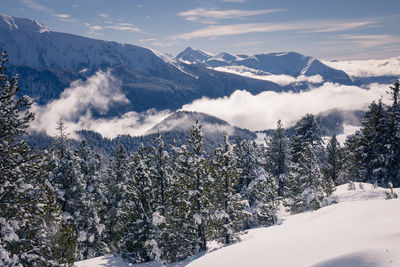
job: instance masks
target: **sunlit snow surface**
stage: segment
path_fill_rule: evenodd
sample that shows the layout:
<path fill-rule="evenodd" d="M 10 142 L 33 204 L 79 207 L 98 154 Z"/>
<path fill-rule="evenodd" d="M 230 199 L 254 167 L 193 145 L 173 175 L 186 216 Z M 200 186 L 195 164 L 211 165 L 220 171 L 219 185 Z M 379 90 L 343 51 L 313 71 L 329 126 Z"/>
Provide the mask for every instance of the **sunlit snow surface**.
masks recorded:
<path fill-rule="evenodd" d="M 242 242 L 229 246 L 217 249 L 204 255 L 199 255 L 189 260 L 170 266 L 311 266 L 318 267 L 349 266 L 353 267 L 382 266 L 400 266 L 400 199 L 385 200 L 385 190 L 381 188 L 374 188 L 369 184 L 362 184 L 356 183 L 356 190 L 348 190 L 347 184 L 338 187 L 333 196 L 338 203 L 313 211 L 291 216 L 284 216 L 280 224 L 270 227 L 249 230 L 242 238 Z M 134 266 L 123 262 L 119 257 L 105 256 L 76 263 L 77 267 L 108 266 Z M 136 266 L 162 266 L 153 262 Z M 395 190 L 400 194 L 400 189 Z"/>

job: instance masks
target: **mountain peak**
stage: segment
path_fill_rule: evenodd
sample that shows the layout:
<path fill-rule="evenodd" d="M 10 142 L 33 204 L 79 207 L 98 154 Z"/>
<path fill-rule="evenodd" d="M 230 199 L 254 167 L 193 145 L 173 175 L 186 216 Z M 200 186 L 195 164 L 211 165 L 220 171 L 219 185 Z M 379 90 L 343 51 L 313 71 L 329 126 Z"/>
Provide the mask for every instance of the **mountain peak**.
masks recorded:
<path fill-rule="evenodd" d="M 237 57 L 228 53 L 224 52 L 222 52 L 213 58 L 218 59 L 229 62 L 233 62 L 238 59 L 237 58 Z"/>
<path fill-rule="evenodd" d="M 23 18 L 17 18 L 2 14 L 0 14 L 0 28 L 7 29 L 12 31 L 17 30 L 21 31 L 25 31 L 40 32 L 40 33 L 50 31 L 49 28 L 42 24 L 36 20 L 27 19 Z"/>
<path fill-rule="evenodd" d="M 203 63 L 209 59 L 210 57 L 211 59 L 211 55 L 200 50 L 194 49 L 190 47 L 188 47 L 176 56 L 177 59 L 191 63 Z"/>

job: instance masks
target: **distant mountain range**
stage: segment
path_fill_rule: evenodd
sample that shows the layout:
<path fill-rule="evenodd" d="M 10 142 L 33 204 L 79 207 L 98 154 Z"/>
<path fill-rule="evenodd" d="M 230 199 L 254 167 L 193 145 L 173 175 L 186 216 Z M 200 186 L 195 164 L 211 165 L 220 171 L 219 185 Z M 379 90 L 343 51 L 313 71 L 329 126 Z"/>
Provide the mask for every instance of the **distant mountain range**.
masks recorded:
<path fill-rule="evenodd" d="M 295 77 L 301 75 L 309 76 L 320 75 L 324 81 L 330 81 L 344 83 L 351 83 L 349 76 L 342 71 L 327 66 L 317 59 L 292 52 L 286 53 L 261 54 L 252 56 L 240 55 L 236 56 L 225 53 L 213 56 L 199 50 L 187 48 L 175 58 L 163 54 L 154 50 L 128 44 L 93 39 L 66 33 L 54 32 L 37 21 L 0 15 L 0 49 L 8 51 L 9 59 L 9 74 L 20 73 L 21 94 L 27 94 L 37 99 L 39 104 L 44 104 L 60 96 L 61 92 L 73 81 L 79 79 L 85 79 L 99 70 L 111 69 L 111 73 L 121 81 L 121 89 L 131 103 L 115 107 L 109 112 L 114 115 L 121 114 L 128 111 L 144 111 L 151 108 L 176 110 L 183 105 L 205 96 L 212 98 L 227 96 L 231 94 L 236 90 L 246 90 L 254 94 L 264 91 L 273 91 L 300 90 L 294 85 L 287 85 L 281 86 L 271 81 L 256 79 L 212 69 L 218 67 L 240 66 L 256 72 L 278 75 L 283 74 Z"/>
<path fill-rule="evenodd" d="M 229 95 L 238 89 L 246 90 L 254 94 L 269 90 L 280 91 L 292 88 L 284 88 L 272 82 L 253 79 L 231 74 L 219 72 L 198 66 L 186 64 L 176 59 L 153 50 L 133 45 L 93 39 L 65 33 L 53 32 L 35 20 L 16 18 L 0 14 L 0 50 L 6 50 L 9 56 L 9 74 L 20 73 L 21 94 L 27 94 L 37 99 L 39 104 L 44 104 L 53 99 L 58 98 L 62 91 L 73 81 L 77 79 L 85 79 L 99 70 L 111 69 L 111 73 L 121 81 L 121 89 L 131 103 L 124 106 L 119 106 L 109 112 L 114 114 L 123 113 L 129 111 L 144 111 L 151 108 L 173 110 L 204 96 L 215 98 Z"/>
<path fill-rule="evenodd" d="M 187 47 L 182 53 L 178 54 L 176 58 L 186 63 L 191 64 L 214 68 L 218 67 L 241 66 L 257 71 L 260 71 L 264 74 L 282 75 L 280 74 L 289 75 L 295 77 L 302 75 L 308 76 L 319 75 L 326 81 L 337 82 L 343 84 L 347 84 L 351 83 L 350 77 L 343 71 L 332 68 L 324 64 L 317 59 L 294 52 L 282 53 L 259 54 L 251 56 L 243 55 L 239 55 L 235 56 L 224 52 L 214 56 L 212 56 L 204 52 Z"/>

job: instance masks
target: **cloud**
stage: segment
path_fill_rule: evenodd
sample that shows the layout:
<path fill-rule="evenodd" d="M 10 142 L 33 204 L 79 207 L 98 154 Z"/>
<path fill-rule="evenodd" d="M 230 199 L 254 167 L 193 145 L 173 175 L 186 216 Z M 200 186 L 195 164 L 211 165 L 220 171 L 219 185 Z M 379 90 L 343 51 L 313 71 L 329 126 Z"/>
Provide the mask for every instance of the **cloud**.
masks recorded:
<path fill-rule="evenodd" d="M 91 25 L 89 26 L 91 31 L 99 31 L 103 29 L 104 28 L 98 25 Z"/>
<path fill-rule="evenodd" d="M 222 0 L 223 2 L 238 3 L 244 3 L 247 1 L 245 0 Z"/>
<path fill-rule="evenodd" d="M 63 20 L 69 19 L 71 16 L 68 14 L 60 14 L 55 11 L 52 9 L 40 4 L 33 0 L 22 0 L 23 3 L 29 7 L 29 8 L 38 10 L 49 14 L 55 17 L 57 17 Z"/>
<path fill-rule="evenodd" d="M 200 19 L 208 19 L 215 20 L 228 19 L 246 17 L 266 14 L 275 12 L 284 11 L 281 9 L 273 9 L 251 10 L 224 10 L 212 9 L 200 8 L 197 8 L 178 13 L 178 15 L 184 18 L 189 21 L 197 21 Z"/>
<path fill-rule="evenodd" d="M 188 40 L 194 38 L 205 38 L 252 33 L 285 31 L 299 31 L 303 32 L 310 31 L 342 31 L 361 28 L 374 25 L 375 21 L 362 21 L 356 22 L 350 21 L 346 22 L 340 21 L 328 21 L 323 20 L 319 21 L 306 21 L 294 23 L 250 23 L 240 24 L 218 25 L 209 26 L 201 29 L 186 33 L 170 36 L 171 39 L 179 39 Z"/>
<path fill-rule="evenodd" d="M 257 95 L 253 95 L 246 91 L 237 90 L 231 96 L 215 99 L 203 98 L 192 103 L 183 106 L 182 110 L 202 112 L 210 114 L 225 120 L 233 125 L 254 130 L 259 130 L 275 128 L 277 120 L 280 118 L 286 127 L 291 126 L 305 114 L 310 113 L 316 114 L 320 112 L 335 108 L 352 110 L 359 109 L 365 109 L 369 103 L 380 98 L 382 96 L 386 96 L 386 92 L 389 85 L 375 84 L 370 84 L 367 88 L 329 83 L 324 83 L 322 86 L 298 93 L 288 92 L 284 92 L 280 93 L 271 91 L 263 92 Z"/>
<path fill-rule="evenodd" d="M 52 136 L 56 135 L 57 121 L 61 118 L 65 124 L 69 132 L 73 134 L 74 131 L 82 129 L 92 130 L 101 133 L 103 136 L 111 138 L 121 134 L 142 135 L 149 129 L 166 117 L 170 113 L 167 110 L 158 112 L 154 110 L 149 110 L 143 113 L 129 112 L 117 118 L 93 118 L 91 110 L 101 114 L 106 114 L 111 105 L 118 103 L 123 104 L 130 103 L 120 91 L 120 82 L 113 77 L 109 71 L 105 72 L 99 71 L 90 77 L 85 81 L 79 80 L 72 83 L 69 87 L 64 90 L 59 99 L 53 100 L 44 106 L 40 106 L 36 104 L 32 106 L 31 111 L 35 113 L 36 117 L 31 126 L 32 130 L 40 131 L 43 130 Z"/>
<path fill-rule="evenodd" d="M 140 31 L 138 27 L 130 26 L 118 25 L 115 25 L 111 26 L 107 26 L 103 28 L 108 29 L 109 29 L 121 31 L 125 31 L 138 32 Z"/>
<path fill-rule="evenodd" d="M 365 77 L 388 76 L 400 76 L 400 57 L 393 57 L 395 58 L 383 59 L 358 60 L 346 61 L 333 61 L 335 62 L 327 61 L 322 62 L 331 67 L 342 70 L 351 76 L 356 77 Z"/>
<path fill-rule="evenodd" d="M 223 67 L 219 67 L 213 68 L 214 70 L 224 72 L 235 74 L 247 77 L 263 80 L 271 81 L 278 84 L 282 86 L 286 86 L 292 84 L 308 83 L 313 84 L 319 84 L 323 82 L 323 78 L 319 75 L 308 76 L 302 75 L 295 77 L 288 75 L 283 74 L 279 75 L 270 74 L 265 72 L 243 66 L 227 66 Z"/>
<path fill-rule="evenodd" d="M 34 9 L 45 12 L 50 13 L 56 13 L 51 9 L 46 7 L 32 0 L 23 0 L 21 1 L 29 7 L 33 9 Z"/>
<path fill-rule="evenodd" d="M 170 114 L 169 110 L 158 111 L 151 109 L 145 112 L 139 113 L 131 111 L 124 114 L 120 117 L 117 117 L 105 119 L 102 118 L 98 119 L 94 119 L 88 112 L 83 116 L 76 122 L 67 122 L 66 125 L 69 130 L 73 130 L 86 129 L 91 130 L 97 132 L 101 134 L 105 137 L 112 138 L 122 134 L 128 134 L 134 136 L 141 136 L 147 134 L 147 131 L 155 125 L 162 121 L 164 119 Z"/>
<path fill-rule="evenodd" d="M 31 110 L 37 114 L 37 118 L 33 124 L 34 128 L 44 129 L 48 132 L 53 132 L 55 128 L 56 122 L 60 117 L 66 121 L 76 121 L 91 108 L 100 113 L 105 113 L 108 111 L 109 105 L 116 102 L 119 103 L 128 103 L 128 100 L 119 91 L 119 82 L 114 79 L 109 72 L 104 72 L 100 71 L 86 80 L 87 81 L 78 80 L 71 83 L 70 87 L 65 89 L 62 93 L 59 99 L 54 100 L 43 106 L 34 105 Z"/>
<path fill-rule="evenodd" d="M 105 18 L 109 18 L 110 17 L 109 14 L 104 13 L 100 13 L 99 16 Z"/>
<path fill-rule="evenodd" d="M 63 19 L 66 19 L 70 18 L 70 15 L 68 14 L 56 14 L 54 15 L 53 16 Z"/>

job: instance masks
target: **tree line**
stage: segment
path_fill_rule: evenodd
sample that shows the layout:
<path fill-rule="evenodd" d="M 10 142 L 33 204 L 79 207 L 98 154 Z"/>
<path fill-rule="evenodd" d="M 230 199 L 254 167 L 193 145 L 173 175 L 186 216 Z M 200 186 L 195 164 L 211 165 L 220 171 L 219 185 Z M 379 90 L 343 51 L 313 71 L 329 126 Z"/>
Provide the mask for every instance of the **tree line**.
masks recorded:
<path fill-rule="evenodd" d="M 17 76 L 9 79 L 4 73 L 8 56 L 3 51 L 0 73 L 0 266 L 70 266 L 76 261 L 112 253 L 121 255 L 128 261 L 135 263 L 156 260 L 166 263 L 182 260 L 206 250 L 208 241 L 215 240 L 227 244 L 238 240 L 240 231 L 259 226 L 268 226 L 276 223 L 279 205 L 283 204 L 292 214 L 325 206 L 336 185 L 351 181 L 370 182 L 385 186 L 389 184 L 400 186 L 400 130 L 400 110 L 398 102 L 399 81 L 395 81 L 389 91 L 392 98 L 392 106 L 373 102 L 364 116 L 361 130 L 350 136 L 342 148 L 334 135 L 325 146 L 317 118 L 310 114 L 305 115 L 296 123 L 294 134 L 289 138 L 280 120 L 265 146 L 257 144 L 252 140 L 233 139 L 226 136 L 221 144 L 209 153 L 204 150 L 204 135 L 200 124 L 196 120 L 184 145 L 164 144 L 163 135 L 157 134 L 153 145 L 146 146 L 142 145 L 134 152 L 128 154 L 121 142 L 116 145 L 113 157 L 106 161 L 90 149 L 84 140 L 76 146 L 72 145 L 62 121 L 58 121 L 57 134 L 52 149 L 36 151 L 26 145 L 22 138 L 34 117 L 29 111 L 31 102 L 27 97 L 16 97 L 19 88 Z"/>

